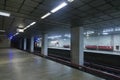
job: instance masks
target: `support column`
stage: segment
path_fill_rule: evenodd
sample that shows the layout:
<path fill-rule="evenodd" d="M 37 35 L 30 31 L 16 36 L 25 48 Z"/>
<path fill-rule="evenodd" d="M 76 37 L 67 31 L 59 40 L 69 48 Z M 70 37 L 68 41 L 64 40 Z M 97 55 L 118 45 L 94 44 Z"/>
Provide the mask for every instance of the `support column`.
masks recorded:
<path fill-rule="evenodd" d="M 47 34 L 42 34 L 42 43 L 41 50 L 41 54 L 47 56 L 48 54 L 48 41 Z"/>
<path fill-rule="evenodd" d="M 23 45 L 24 48 L 22 49 L 26 50 L 27 43 L 27 39 L 25 37 L 24 40 L 24 47 Z"/>
<path fill-rule="evenodd" d="M 84 63 L 84 40 L 83 42 L 84 38 L 84 33 L 83 35 L 84 31 L 83 27 L 72 27 L 71 30 L 71 49 L 72 63 L 78 64 L 81 65 L 85 64 Z"/>
<path fill-rule="evenodd" d="M 30 44 L 30 52 L 34 52 L 34 37 L 31 37 Z"/>
<path fill-rule="evenodd" d="M 20 39 L 19 44 L 19 49 L 22 49 L 22 39 Z"/>

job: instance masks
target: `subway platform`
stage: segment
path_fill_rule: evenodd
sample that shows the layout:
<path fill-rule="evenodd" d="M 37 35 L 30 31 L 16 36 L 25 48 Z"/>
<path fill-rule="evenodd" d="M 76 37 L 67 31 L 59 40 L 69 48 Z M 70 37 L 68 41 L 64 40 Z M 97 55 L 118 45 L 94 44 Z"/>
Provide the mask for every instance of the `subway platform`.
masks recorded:
<path fill-rule="evenodd" d="M 0 49 L 0 79 L 3 80 L 106 80 L 99 77 L 86 73 L 81 71 L 64 65 L 50 60 L 48 60 L 44 58 L 36 56 L 37 55 L 30 54 L 27 52 L 22 51 L 17 49 Z"/>

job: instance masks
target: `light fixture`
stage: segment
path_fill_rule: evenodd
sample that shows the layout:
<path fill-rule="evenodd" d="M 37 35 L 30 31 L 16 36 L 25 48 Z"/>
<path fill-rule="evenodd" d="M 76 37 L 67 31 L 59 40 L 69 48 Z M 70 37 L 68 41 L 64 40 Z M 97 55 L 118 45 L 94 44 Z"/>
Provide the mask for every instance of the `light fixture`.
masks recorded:
<path fill-rule="evenodd" d="M 19 26 L 18 27 L 18 28 L 22 28 L 25 27 L 21 25 Z"/>
<path fill-rule="evenodd" d="M 0 30 L 0 32 L 5 32 L 5 30 Z"/>
<path fill-rule="evenodd" d="M 108 29 L 105 29 L 104 28 L 103 33 L 112 32 L 115 30 L 112 28 Z"/>
<path fill-rule="evenodd" d="M 0 11 L 0 15 L 3 16 L 9 17 L 10 15 L 10 13 Z"/>
<path fill-rule="evenodd" d="M 64 2 L 63 3 L 59 5 L 55 8 L 52 10 L 50 11 L 53 13 L 54 13 L 66 6 L 68 5 L 66 4 L 68 3 Z"/>
<path fill-rule="evenodd" d="M 40 18 L 43 19 L 49 16 L 50 15 L 52 14 L 50 13 L 49 13 L 45 14 L 45 15 Z"/>
<path fill-rule="evenodd" d="M 15 35 L 15 36 L 19 34 L 18 31 Z"/>
<path fill-rule="evenodd" d="M 35 24 L 36 24 L 36 22 L 32 22 L 32 23 L 25 27 L 23 30 L 25 30 Z"/>
<path fill-rule="evenodd" d="M 24 29 L 17 29 L 17 32 L 24 32 Z"/>
<path fill-rule="evenodd" d="M 73 2 L 75 0 L 66 0 L 69 2 Z"/>
<path fill-rule="evenodd" d="M 31 26 L 29 25 L 25 27 L 24 30 L 25 30 Z"/>
<path fill-rule="evenodd" d="M 32 25 L 36 24 L 36 22 L 33 22 L 29 25 L 33 26 Z"/>
<path fill-rule="evenodd" d="M 58 36 L 49 36 L 48 39 L 50 39 L 61 38 L 63 36 L 59 35 L 56 35 Z"/>
<path fill-rule="evenodd" d="M 11 39 L 15 36 L 19 34 L 18 32 L 16 33 L 12 36 L 9 38 Z"/>

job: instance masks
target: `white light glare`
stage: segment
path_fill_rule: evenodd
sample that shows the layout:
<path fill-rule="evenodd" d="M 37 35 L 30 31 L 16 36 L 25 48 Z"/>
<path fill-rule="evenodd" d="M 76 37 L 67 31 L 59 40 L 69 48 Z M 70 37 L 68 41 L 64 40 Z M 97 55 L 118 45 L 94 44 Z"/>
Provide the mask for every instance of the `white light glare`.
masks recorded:
<path fill-rule="evenodd" d="M 8 39 L 12 40 L 13 36 L 12 36 Z"/>
<path fill-rule="evenodd" d="M 86 35 L 88 33 L 85 32 L 82 34 Z"/>
<path fill-rule="evenodd" d="M 32 22 L 32 23 L 25 27 L 23 30 L 25 30 L 35 24 L 36 24 L 36 22 Z"/>
<path fill-rule="evenodd" d="M 64 2 L 52 10 L 50 11 L 53 13 L 54 13 L 66 6 L 68 5 L 66 4 L 68 3 Z"/>
<path fill-rule="evenodd" d="M 103 33 L 112 32 L 115 30 L 112 28 L 108 29 L 103 30 Z"/>
<path fill-rule="evenodd" d="M 43 19 L 49 16 L 50 15 L 52 14 L 50 13 L 49 13 L 45 14 L 45 15 L 40 18 Z"/>
<path fill-rule="evenodd" d="M 95 32 L 93 31 L 87 31 L 87 34 L 93 34 Z"/>
<path fill-rule="evenodd" d="M 72 36 L 70 34 L 66 34 L 63 36 L 70 38 Z"/>
<path fill-rule="evenodd" d="M 19 34 L 20 33 L 16 33 L 15 36 Z"/>
<path fill-rule="evenodd" d="M 18 32 L 16 33 L 12 36 L 11 35 L 10 40 L 15 36 L 19 34 Z"/>
<path fill-rule="evenodd" d="M 73 2 L 75 0 L 66 0 L 69 2 Z"/>
<path fill-rule="evenodd" d="M 33 22 L 29 25 L 33 26 L 32 25 L 36 24 L 36 22 Z"/>
<path fill-rule="evenodd" d="M 108 33 L 103 33 L 103 35 L 108 35 Z"/>
<path fill-rule="evenodd" d="M 24 29 L 17 29 L 17 32 L 24 32 Z"/>
<path fill-rule="evenodd" d="M 5 32 L 5 30 L 0 30 L 0 32 Z"/>
<path fill-rule="evenodd" d="M 63 37 L 60 35 L 56 36 L 51 36 L 47 38 L 49 39 L 53 39 Z"/>
<path fill-rule="evenodd" d="M 12 36 L 10 37 L 12 38 L 20 33 L 17 33 L 19 32 L 16 33 Z"/>
<path fill-rule="evenodd" d="M 10 15 L 10 13 L 5 12 L 1 12 L 0 10 L 0 15 L 3 16 L 9 17 Z"/>
<path fill-rule="evenodd" d="M 25 27 L 21 25 L 19 26 L 18 27 L 18 28 L 22 28 Z"/>
<path fill-rule="evenodd" d="M 115 30 L 116 31 L 120 31 L 120 27 L 116 27 Z"/>

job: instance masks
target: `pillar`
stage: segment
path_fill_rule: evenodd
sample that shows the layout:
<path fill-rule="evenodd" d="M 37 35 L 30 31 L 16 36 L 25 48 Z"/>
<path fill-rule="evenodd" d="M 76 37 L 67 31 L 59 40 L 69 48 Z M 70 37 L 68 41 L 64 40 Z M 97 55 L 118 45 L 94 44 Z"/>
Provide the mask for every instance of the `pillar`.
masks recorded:
<path fill-rule="evenodd" d="M 23 49 L 26 50 L 27 43 L 27 39 L 25 37 L 24 40 L 24 44 Z"/>
<path fill-rule="evenodd" d="M 71 51 L 72 63 L 79 64 L 79 65 L 83 65 L 84 63 L 84 33 L 83 35 L 84 31 L 83 27 L 72 27 L 71 30 Z"/>
<path fill-rule="evenodd" d="M 41 50 L 41 54 L 47 56 L 48 54 L 48 41 L 47 34 L 42 34 L 42 43 Z"/>
<path fill-rule="evenodd" d="M 19 44 L 19 49 L 22 49 L 22 39 L 20 39 Z"/>
<path fill-rule="evenodd" d="M 34 37 L 31 37 L 30 42 L 30 52 L 34 52 Z"/>

